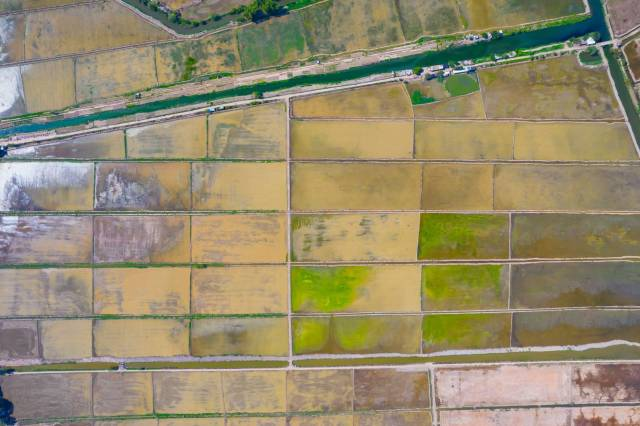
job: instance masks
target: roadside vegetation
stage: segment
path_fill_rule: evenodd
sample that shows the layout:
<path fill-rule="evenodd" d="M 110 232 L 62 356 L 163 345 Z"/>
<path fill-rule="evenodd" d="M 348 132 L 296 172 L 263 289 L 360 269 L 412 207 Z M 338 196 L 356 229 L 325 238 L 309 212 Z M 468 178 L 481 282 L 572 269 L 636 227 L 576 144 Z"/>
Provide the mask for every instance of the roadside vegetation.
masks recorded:
<path fill-rule="evenodd" d="M 591 47 L 579 53 L 579 59 L 582 64 L 589 66 L 598 66 L 602 64 L 603 60 L 598 49 L 594 47 Z"/>

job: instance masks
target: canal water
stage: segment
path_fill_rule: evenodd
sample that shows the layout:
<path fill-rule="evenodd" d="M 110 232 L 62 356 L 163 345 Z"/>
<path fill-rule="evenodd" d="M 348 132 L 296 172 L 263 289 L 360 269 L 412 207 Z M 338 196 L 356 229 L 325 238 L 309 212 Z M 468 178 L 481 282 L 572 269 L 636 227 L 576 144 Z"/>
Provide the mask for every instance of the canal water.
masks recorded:
<path fill-rule="evenodd" d="M 602 41 L 609 41 L 610 37 L 601 0 L 588 0 L 591 11 L 591 17 L 580 22 L 531 31 L 518 33 L 489 41 L 410 56 L 382 61 L 378 63 L 325 74 L 300 76 L 285 80 L 261 83 L 210 93 L 186 96 L 152 102 L 144 104 L 72 118 L 64 118 L 44 123 L 34 123 L 22 124 L 6 129 L 0 129 L 0 137 L 6 137 L 12 134 L 52 130 L 58 128 L 83 124 L 98 120 L 106 120 L 133 114 L 155 111 L 238 96 L 250 95 L 256 92 L 271 92 L 301 86 L 319 84 L 329 84 L 358 79 L 377 74 L 410 69 L 417 66 L 427 66 L 506 53 L 518 49 L 524 49 L 566 41 L 570 38 L 584 35 L 591 32 L 600 32 Z"/>

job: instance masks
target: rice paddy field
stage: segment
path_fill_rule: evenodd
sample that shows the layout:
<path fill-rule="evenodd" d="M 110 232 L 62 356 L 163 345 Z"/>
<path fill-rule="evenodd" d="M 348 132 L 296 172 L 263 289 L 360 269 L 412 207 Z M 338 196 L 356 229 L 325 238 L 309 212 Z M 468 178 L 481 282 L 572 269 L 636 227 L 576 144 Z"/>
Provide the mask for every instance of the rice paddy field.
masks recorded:
<path fill-rule="evenodd" d="M 15 403 L 15 416 L 26 424 L 226 425 L 472 425 L 529 424 L 541 416 L 559 424 L 590 424 L 604 418 L 623 424 L 640 423 L 639 364 L 608 361 L 637 358 L 640 332 L 640 177 L 638 153 L 604 68 L 583 68 L 573 56 L 482 70 L 468 80 L 425 89 L 415 82 L 374 85 L 175 119 L 23 146 L 10 151 L 0 166 L 0 362 L 19 373 L 0 377 L 3 397 Z M 70 371 L 100 362 L 132 366 L 124 371 Z M 431 90 L 439 99 L 425 104 L 412 103 L 412 90 Z M 64 370 L 40 375 L 35 368 Z M 214 362 L 219 368 L 199 367 Z"/>

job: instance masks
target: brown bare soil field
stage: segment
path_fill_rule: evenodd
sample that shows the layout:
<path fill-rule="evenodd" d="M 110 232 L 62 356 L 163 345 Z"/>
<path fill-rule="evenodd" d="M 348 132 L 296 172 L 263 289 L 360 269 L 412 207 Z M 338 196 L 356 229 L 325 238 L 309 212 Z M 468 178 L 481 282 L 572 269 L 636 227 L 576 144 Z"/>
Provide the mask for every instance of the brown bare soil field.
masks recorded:
<path fill-rule="evenodd" d="M 222 389 L 222 378 L 220 372 L 205 371 L 207 372 L 159 372 L 153 373 L 154 396 L 154 407 L 156 412 L 169 414 L 173 413 L 178 414 L 219 413 L 224 412 Z"/>
<path fill-rule="evenodd" d="M 0 12 L 4 12 L 28 10 L 49 7 L 59 6 L 73 4 L 82 2 L 85 0 L 6 0 L 0 4 Z"/>
<path fill-rule="evenodd" d="M 482 164 L 425 164 L 423 171 L 423 183 L 422 208 L 428 210 L 493 210 L 493 180 L 494 166 Z"/>
<path fill-rule="evenodd" d="M 140 127 L 131 128 L 126 130 L 127 146 L 127 157 L 132 158 L 158 158 L 165 159 L 172 158 L 187 159 L 202 158 L 206 157 L 206 118 L 202 116 L 172 121 Z"/>
<path fill-rule="evenodd" d="M 39 342 L 37 324 L 36 320 L 2 320 L 0 323 L 0 360 L 11 360 L 20 359 L 25 360 L 38 358 L 40 354 Z"/>
<path fill-rule="evenodd" d="M 640 46 L 639 39 L 635 39 L 628 43 L 623 49 L 634 81 L 640 80 Z M 638 11 L 639 15 L 640 15 L 640 10 Z"/>
<path fill-rule="evenodd" d="M 170 33 L 154 26 L 125 7 L 114 1 L 105 1 L 66 7 L 67 8 L 31 12 L 26 14 L 25 48 L 25 59 L 49 58 L 60 55 L 88 52 L 101 49 L 106 49 L 147 42 L 171 39 Z"/>
<path fill-rule="evenodd" d="M 640 25 L 640 4 L 634 0 L 607 0 L 606 6 L 609 13 L 610 21 L 615 35 L 620 36 Z"/>
<path fill-rule="evenodd" d="M 95 374 L 93 381 L 93 414 L 97 416 L 140 415 L 150 413 L 153 408 L 153 399 L 152 378 L 150 374 L 146 373 L 135 373 L 131 374 L 119 373 L 112 374 Z"/>

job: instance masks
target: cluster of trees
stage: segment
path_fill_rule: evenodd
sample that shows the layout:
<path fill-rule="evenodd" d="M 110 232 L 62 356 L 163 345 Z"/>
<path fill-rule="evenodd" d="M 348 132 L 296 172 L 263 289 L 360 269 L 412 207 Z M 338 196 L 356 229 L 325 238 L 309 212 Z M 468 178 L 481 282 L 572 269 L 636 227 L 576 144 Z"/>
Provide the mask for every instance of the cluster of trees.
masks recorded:
<path fill-rule="evenodd" d="M 0 388 L 0 425 L 16 425 L 16 419 L 12 416 L 14 409 L 13 403 L 8 400 L 3 398 L 3 394 Z"/>
<path fill-rule="evenodd" d="M 242 14 L 245 20 L 254 22 L 262 20 L 281 13 L 282 9 L 277 0 L 254 0 L 249 4 L 243 7 Z"/>

